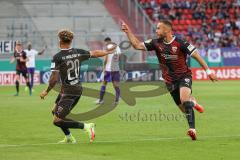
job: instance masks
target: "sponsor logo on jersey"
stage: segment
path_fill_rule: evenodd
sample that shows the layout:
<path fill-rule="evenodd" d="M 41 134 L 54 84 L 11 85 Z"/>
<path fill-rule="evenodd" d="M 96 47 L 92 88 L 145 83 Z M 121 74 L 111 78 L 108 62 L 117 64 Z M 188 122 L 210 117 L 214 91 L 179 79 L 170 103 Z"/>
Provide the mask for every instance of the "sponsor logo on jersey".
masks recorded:
<path fill-rule="evenodd" d="M 183 79 L 185 80 L 185 82 L 189 83 L 190 81 L 190 79 L 188 78 Z"/>
<path fill-rule="evenodd" d="M 161 56 L 162 56 L 166 59 L 177 60 L 178 59 L 178 55 L 173 55 L 165 54 L 161 54 Z"/>
<path fill-rule="evenodd" d="M 63 107 L 62 106 L 58 106 L 57 113 L 59 114 L 63 111 Z"/>

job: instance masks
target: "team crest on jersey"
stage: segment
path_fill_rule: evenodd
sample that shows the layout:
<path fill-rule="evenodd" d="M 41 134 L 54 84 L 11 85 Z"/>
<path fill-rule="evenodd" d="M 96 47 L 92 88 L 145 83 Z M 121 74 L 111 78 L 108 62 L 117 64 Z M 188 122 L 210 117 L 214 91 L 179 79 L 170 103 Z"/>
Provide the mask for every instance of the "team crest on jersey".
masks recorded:
<path fill-rule="evenodd" d="M 177 51 L 177 47 L 175 45 L 173 48 L 172 46 L 172 51 L 175 53 Z"/>
<path fill-rule="evenodd" d="M 190 79 L 189 78 L 185 78 L 185 82 L 189 83 L 190 81 Z"/>
<path fill-rule="evenodd" d="M 162 51 L 164 50 L 160 47 L 158 48 Z"/>

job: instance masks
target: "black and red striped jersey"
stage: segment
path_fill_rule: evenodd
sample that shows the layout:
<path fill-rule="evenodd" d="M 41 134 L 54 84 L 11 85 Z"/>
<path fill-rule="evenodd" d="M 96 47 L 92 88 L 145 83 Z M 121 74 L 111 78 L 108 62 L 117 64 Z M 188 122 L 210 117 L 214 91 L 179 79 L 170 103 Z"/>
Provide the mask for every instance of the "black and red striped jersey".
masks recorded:
<path fill-rule="evenodd" d="M 21 62 L 20 59 L 21 58 L 25 60 L 26 58 L 27 60 L 26 52 L 23 51 L 19 52 L 15 51 L 14 53 L 14 57 L 16 60 L 17 61 L 16 66 L 16 70 L 20 70 L 27 71 L 26 62 Z"/>
<path fill-rule="evenodd" d="M 187 55 L 191 55 L 196 49 L 193 45 L 186 41 L 176 37 L 173 37 L 172 41 L 168 43 L 164 42 L 163 39 L 151 39 L 144 42 L 147 51 L 155 51 L 157 57 L 159 62 L 159 64 L 163 74 L 163 78 L 164 78 L 166 82 L 171 83 L 178 80 L 179 79 L 183 76 L 186 75 L 191 75 L 191 71 L 187 64 L 186 59 L 187 61 Z"/>

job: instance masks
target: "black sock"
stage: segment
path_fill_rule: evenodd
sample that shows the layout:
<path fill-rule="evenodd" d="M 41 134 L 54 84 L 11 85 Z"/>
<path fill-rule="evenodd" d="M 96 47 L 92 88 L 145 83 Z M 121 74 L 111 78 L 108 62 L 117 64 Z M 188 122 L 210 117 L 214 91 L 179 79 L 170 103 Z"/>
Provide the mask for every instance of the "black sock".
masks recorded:
<path fill-rule="evenodd" d="M 183 103 L 183 105 L 185 108 L 186 118 L 188 122 L 190 128 L 195 128 L 195 119 L 193 107 L 194 107 L 194 103 L 190 101 L 187 101 Z"/>
<path fill-rule="evenodd" d="M 29 82 L 26 82 L 27 87 L 28 85 L 29 90 L 31 90 L 31 86 Z"/>
<path fill-rule="evenodd" d="M 76 128 L 83 129 L 84 129 L 84 123 L 83 123 L 69 119 L 63 119 L 60 121 L 54 122 L 55 125 L 62 128 L 73 128 L 78 129 Z"/>
<path fill-rule="evenodd" d="M 16 90 L 18 94 L 19 92 L 19 82 L 20 81 L 16 80 L 15 84 L 16 86 Z"/>
<path fill-rule="evenodd" d="M 34 78 L 34 73 L 31 73 L 31 78 L 30 87 L 33 88 Z"/>
<path fill-rule="evenodd" d="M 68 128 L 65 128 L 61 127 L 61 128 L 65 135 L 70 135 L 70 132 Z"/>

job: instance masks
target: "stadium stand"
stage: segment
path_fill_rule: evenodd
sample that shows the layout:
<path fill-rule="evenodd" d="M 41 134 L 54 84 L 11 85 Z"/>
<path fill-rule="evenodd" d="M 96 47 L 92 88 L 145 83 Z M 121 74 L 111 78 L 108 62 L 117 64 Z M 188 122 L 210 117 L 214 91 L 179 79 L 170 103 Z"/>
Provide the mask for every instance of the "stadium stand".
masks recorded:
<path fill-rule="evenodd" d="M 52 56 L 58 49 L 58 41 L 56 37 L 57 31 L 62 28 L 69 28 L 73 30 L 76 35 L 74 43 L 74 47 L 80 47 L 86 49 L 92 48 L 89 42 L 96 41 L 102 41 L 104 38 L 106 33 L 111 33 L 119 30 L 118 25 L 109 14 L 104 5 L 102 0 L 80 0 L 82 1 L 74 0 L 67 1 L 59 0 L 45 0 L 41 1 L 37 0 L 21 0 L 19 1 L 15 0 L 11 1 L 3 0 L 0 3 L 0 40 L 21 40 L 24 44 L 28 41 L 32 42 L 35 48 L 39 50 L 47 43 L 48 47 L 47 54 L 43 58 L 48 58 Z"/>
<path fill-rule="evenodd" d="M 165 19 L 171 19 L 175 30 L 177 34 L 183 34 L 188 40 L 193 42 L 199 47 L 206 47 L 208 48 L 213 46 L 216 47 L 240 47 L 240 2 L 235 0 L 210 0 L 206 1 L 200 0 L 188 0 L 184 1 L 178 0 L 138 0 L 141 6 L 145 11 L 152 21 L 156 23 L 160 20 Z"/>

